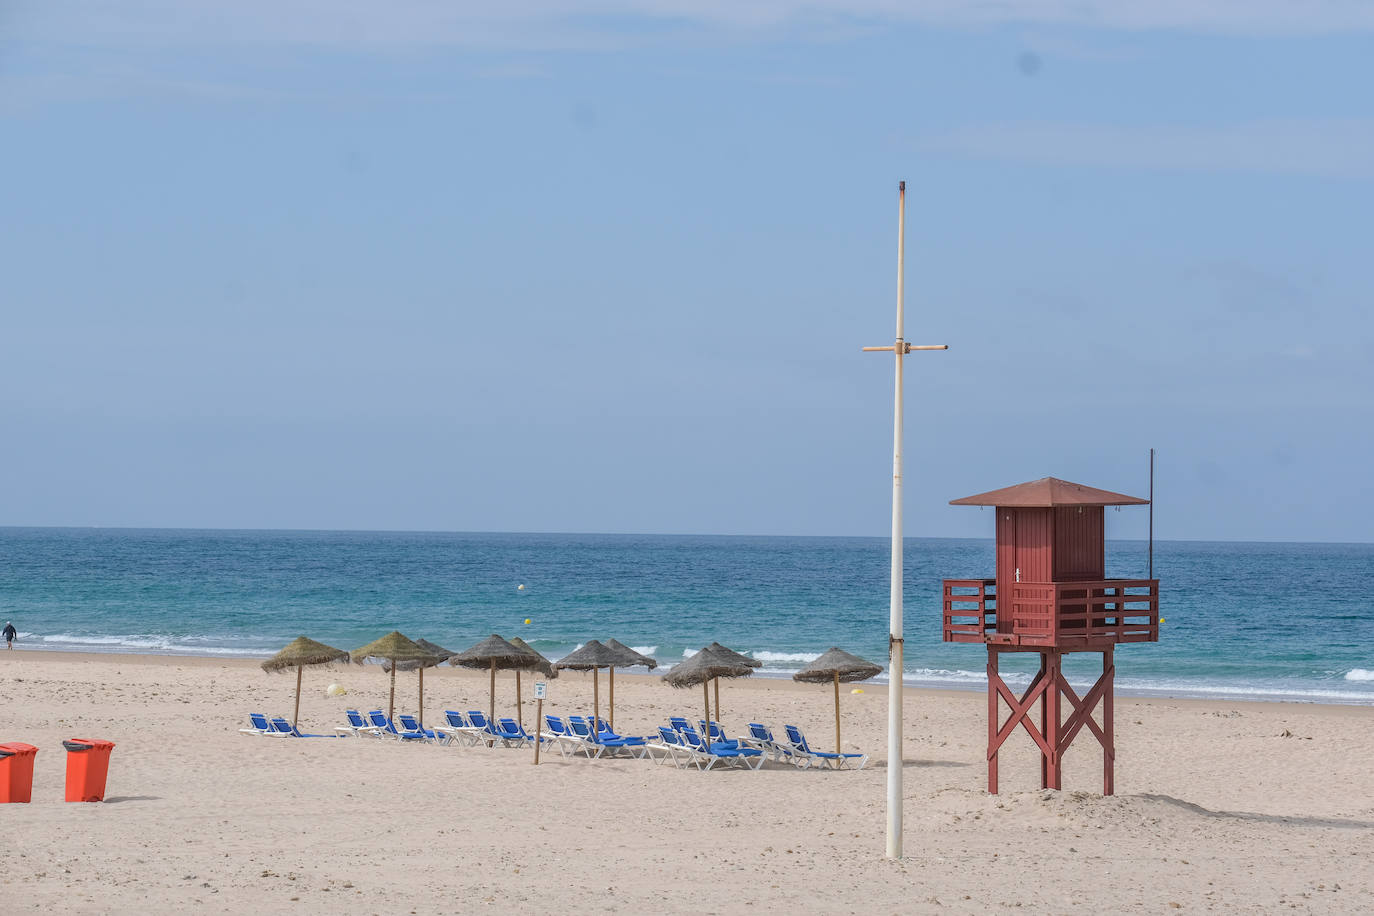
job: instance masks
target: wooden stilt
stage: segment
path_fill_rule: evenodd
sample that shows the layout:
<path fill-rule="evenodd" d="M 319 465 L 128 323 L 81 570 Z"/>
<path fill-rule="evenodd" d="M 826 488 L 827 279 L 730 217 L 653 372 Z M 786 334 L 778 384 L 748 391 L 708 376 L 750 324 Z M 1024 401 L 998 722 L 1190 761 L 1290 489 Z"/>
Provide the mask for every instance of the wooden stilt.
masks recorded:
<path fill-rule="evenodd" d="M 614 666 L 611 666 L 608 671 L 609 696 L 608 701 L 608 712 L 609 728 L 613 733 L 615 729 L 614 720 Z"/>
<path fill-rule="evenodd" d="M 521 672 L 517 668 L 515 672 L 516 680 L 517 708 L 517 722 L 523 732 L 522 702 L 521 695 Z"/>
<path fill-rule="evenodd" d="M 1114 648 L 1108 647 L 1104 653 L 1102 679 L 1107 682 L 1103 694 L 1103 730 L 1105 734 L 1104 751 L 1104 796 L 1114 795 L 1114 760 L 1115 756 L 1114 735 Z"/>
<path fill-rule="evenodd" d="M 490 664 L 489 712 L 488 715 L 488 721 L 494 729 L 494 701 L 496 678 L 496 661 L 493 657 Z"/>
<path fill-rule="evenodd" d="M 598 675 L 600 669 L 593 667 L 594 685 L 594 713 L 592 727 L 594 735 L 599 733 L 599 680 Z"/>
<path fill-rule="evenodd" d="M 421 729 L 423 729 L 423 719 L 424 697 L 423 688 L 424 668 L 423 665 L 418 669 L 418 719 Z"/>
<path fill-rule="evenodd" d="M 988 793 L 998 795 L 998 760 L 997 749 L 999 745 L 997 741 L 998 723 L 1000 716 L 997 687 L 1000 682 L 998 671 L 998 655 L 995 649 L 989 648 L 987 668 L 988 694 Z"/>
<path fill-rule="evenodd" d="M 1040 698 L 1040 729 L 1042 734 L 1049 734 L 1047 724 L 1048 717 L 1048 699 L 1043 691 Z M 1049 755 L 1042 750 L 1040 759 L 1041 779 L 1041 788 L 1047 788 L 1049 784 Z M 1040 664 L 1039 673 L 1043 679 L 1048 672 L 1047 653 L 1039 653 Z"/>
<path fill-rule="evenodd" d="M 714 682 L 715 708 L 715 717 L 713 721 L 708 714 L 707 736 L 709 739 L 710 729 L 710 721 L 721 722 L 720 690 L 719 689 L 720 679 L 715 677 Z M 722 740 L 724 736 L 722 733 Z"/>
<path fill-rule="evenodd" d="M 1046 722 L 1043 729 L 1045 744 L 1044 751 L 1048 757 L 1047 778 L 1046 788 L 1060 790 L 1062 786 L 1062 762 L 1060 740 L 1061 729 L 1060 710 L 1060 693 L 1063 686 L 1062 673 L 1062 654 L 1056 651 L 1044 653 L 1047 668 L 1046 677 L 1047 685 L 1043 695 L 1046 699 Z"/>

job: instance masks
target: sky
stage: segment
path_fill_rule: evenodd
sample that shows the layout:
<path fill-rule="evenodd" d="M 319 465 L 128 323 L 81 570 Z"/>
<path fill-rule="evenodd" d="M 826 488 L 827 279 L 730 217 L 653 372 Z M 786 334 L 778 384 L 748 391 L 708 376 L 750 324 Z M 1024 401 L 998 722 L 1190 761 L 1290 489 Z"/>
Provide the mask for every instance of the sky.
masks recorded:
<path fill-rule="evenodd" d="M 890 524 L 894 359 L 859 349 L 892 343 L 896 300 L 897 181 L 907 181 L 906 339 L 951 347 L 906 360 L 905 529 L 908 536 L 991 536 L 992 517 L 948 500 L 1048 475 L 1146 496 L 1149 448 L 1157 449 L 1155 531 L 1160 539 L 1374 541 L 1374 302 L 1370 244 L 1374 176 L 1374 5 L 1354 2 L 1074 2 L 593 0 L 568 4 L 6 0 L 0 7 L 0 461 L 2 525 L 848 535 L 886 535 Z M 1143 537 L 1145 509 L 1109 513 L 1109 537 Z"/>

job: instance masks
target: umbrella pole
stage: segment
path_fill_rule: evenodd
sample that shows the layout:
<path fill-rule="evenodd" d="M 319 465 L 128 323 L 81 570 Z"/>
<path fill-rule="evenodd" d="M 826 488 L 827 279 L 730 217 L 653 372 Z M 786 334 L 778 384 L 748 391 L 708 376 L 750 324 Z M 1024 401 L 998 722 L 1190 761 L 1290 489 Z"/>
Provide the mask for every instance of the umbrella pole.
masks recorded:
<path fill-rule="evenodd" d="M 610 666 L 608 674 L 609 680 L 609 700 L 608 704 L 609 708 L 608 714 L 609 722 L 609 728 L 613 733 L 615 729 L 614 722 L 614 666 Z"/>
<path fill-rule="evenodd" d="M 396 659 L 391 659 L 390 684 L 390 693 L 388 717 L 389 720 L 394 719 L 394 705 L 395 683 L 396 663 Z"/>
<path fill-rule="evenodd" d="M 496 676 L 496 658 L 491 659 L 490 672 L 489 710 L 488 721 L 494 729 L 494 700 Z"/>
<path fill-rule="evenodd" d="M 421 664 L 420 669 L 420 727 L 425 728 L 425 666 Z"/>
<path fill-rule="evenodd" d="M 523 732 L 522 700 L 521 699 L 521 672 L 517 668 L 515 673 L 516 677 L 517 709 L 517 723 Z"/>
<path fill-rule="evenodd" d="M 714 721 L 721 722 L 719 685 L 719 678 L 714 678 L 715 707 L 716 715 Z M 710 730 L 709 723 L 710 718 L 708 715 L 708 735 Z"/>
<path fill-rule="evenodd" d="M 834 674 L 835 723 L 836 727 L 836 754 L 841 753 L 841 732 L 839 706 L 839 674 L 837 670 Z"/>
<path fill-rule="evenodd" d="M 708 683 L 704 679 L 702 683 L 703 689 L 703 697 L 705 709 L 706 723 L 705 733 L 702 737 L 703 744 L 708 748 L 711 745 L 709 723 L 710 725 L 710 697 Z"/>
<path fill-rule="evenodd" d="M 297 678 L 295 708 L 292 721 L 293 729 L 296 729 L 298 723 L 301 688 L 302 666 L 297 665 Z"/>
<path fill-rule="evenodd" d="M 593 736 L 600 733 L 599 723 L 599 668 L 593 667 L 594 681 L 594 709 Z"/>

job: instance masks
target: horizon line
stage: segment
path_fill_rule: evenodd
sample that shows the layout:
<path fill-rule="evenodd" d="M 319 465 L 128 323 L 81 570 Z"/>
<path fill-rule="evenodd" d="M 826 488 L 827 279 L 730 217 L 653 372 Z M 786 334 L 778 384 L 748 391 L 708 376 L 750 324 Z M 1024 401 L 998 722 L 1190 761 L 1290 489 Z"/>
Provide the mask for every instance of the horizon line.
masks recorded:
<path fill-rule="evenodd" d="M 626 537 L 660 537 L 836 539 L 888 540 L 888 535 L 820 534 L 781 534 L 701 532 L 593 531 L 466 530 L 429 528 L 309 528 L 94 525 L 36 525 L 0 524 L 0 531 L 31 530 L 61 531 L 168 532 L 201 532 L 300 534 L 383 534 L 579 536 Z M 1154 543 L 1274 544 L 1348 546 L 1374 546 L 1374 541 L 1250 539 L 1186 538 L 1156 538 Z M 907 535 L 903 541 L 938 540 L 992 541 L 994 536 Z M 1107 542 L 1128 543 L 1148 543 L 1149 538 L 1105 538 Z"/>

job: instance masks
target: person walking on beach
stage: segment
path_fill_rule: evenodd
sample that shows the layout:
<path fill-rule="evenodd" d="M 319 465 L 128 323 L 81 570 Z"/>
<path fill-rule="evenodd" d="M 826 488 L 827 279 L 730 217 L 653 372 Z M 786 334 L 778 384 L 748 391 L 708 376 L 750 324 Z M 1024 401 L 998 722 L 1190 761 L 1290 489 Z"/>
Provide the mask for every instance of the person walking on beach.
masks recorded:
<path fill-rule="evenodd" d="M 13 646 L 12 643 L 17 636 L 17 632 L 11 621 L 7 621 L 2 633 L 7 644 L 7 649 L 12 650 Z"/>

